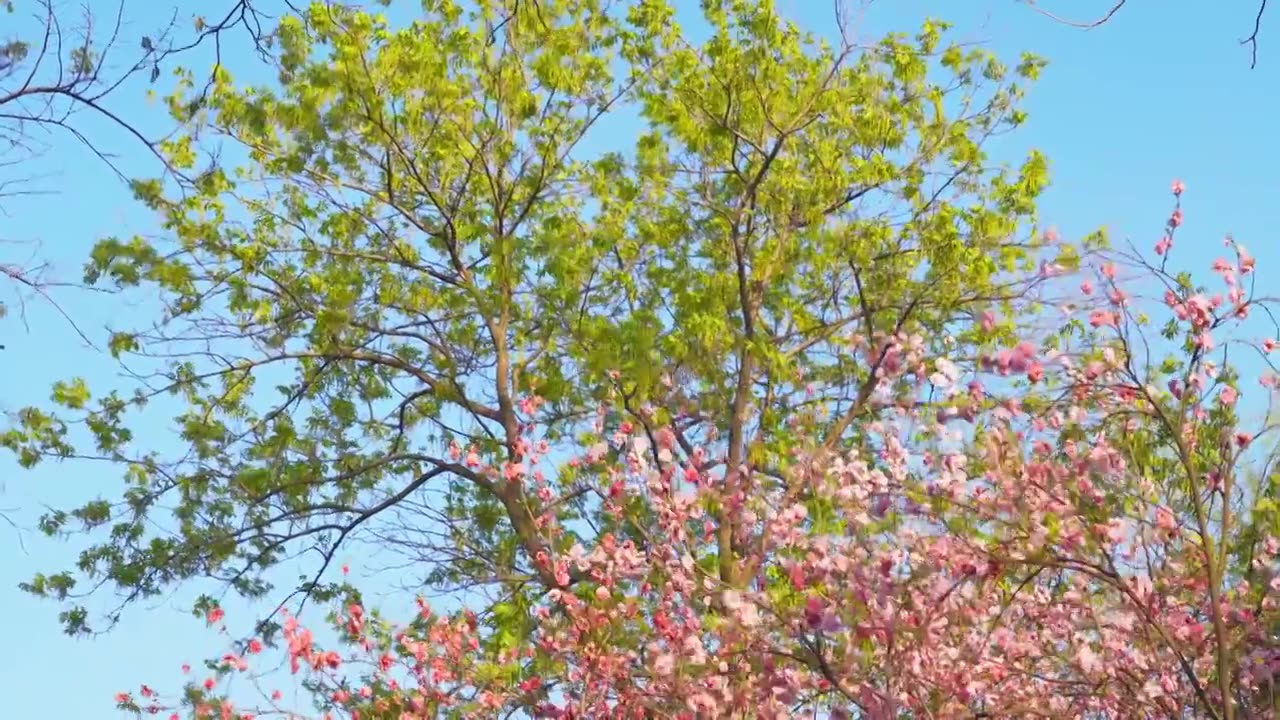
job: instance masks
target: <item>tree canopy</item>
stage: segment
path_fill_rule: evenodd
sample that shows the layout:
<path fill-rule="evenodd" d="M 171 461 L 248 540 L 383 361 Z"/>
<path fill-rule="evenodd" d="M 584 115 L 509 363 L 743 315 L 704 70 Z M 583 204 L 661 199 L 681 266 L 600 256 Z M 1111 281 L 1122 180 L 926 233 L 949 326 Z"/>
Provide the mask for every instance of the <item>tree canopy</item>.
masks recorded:
<path fill-rule="evenodd" d="M 545 2 L 529 9 L 498 1 L 468 5 L 432 0 L 413 24 L 396 28 L 368 11 L 320 4 L 279 24 L 279 86 L 241 87 L 222 67 L 206 93 L 193 72 L 168 106 L 190 130 L 160 146 L 169 162 L 195 178 L 189 186 L 137 180 L 136 195 L 162 216 L 167 239 L 107 238 L 94 249 L 88 281 L 158 290 L 165 306 L 152 327 L 118 328 L 110 346 L 140 377 L 137 392 L 102 395 L 72 379 L 58 387 L 59 411 L 29 409 L 5 441 L 29 464 L 43 457 L 93 454 L 118 462 L 128 486 L 124 498 L 57 510 L 43 521 L 47 532 L 101 531 L 74 570 L 49 572 L 28 584 L 34 593 L 65 596 L 87 579 L 141 598 L 187 578 L 212 577 L 252 596 L 269 592 L 262 571 L 290 553 L 315 547 L 326 565 L 351 534 L 375 528 L 430 564 L 428 583 L 456 587 L 482 582 L 558 584 L 535 560 L 545 549 L 538 498 L 516 481 L 529 458 L 600 433 L 602 412 L 654 429 L 670 424 L 682 448 L 715 442 L 712 457 L 731 483 L 781 483 L 788 461 L 787 423 L 806 408 L 824 407 L 823 442 L 832 449 L 857 444 L 879 369 L 847 358 L 848 343 L 907 333 L 925 336 L 927 354 L 980 343 L 968 320 L 986 310 L 1008 317 L 1039 299 L 1047 275 L 1033 270 L 1053 248 L 1034 227 L 1034 200 L 1046 183 L 1045 159 L 1034 153 L 1019 169 L 989 168 L 981 143 L 1024 120 L 1015 103 L 1043 63 L 1027 55 L 1012 69 L 985 52 L 945 41 L 943 22 L 867 46 L 825 43 L 781 20 L 771 2 L 708 3 L 706 40 L 692 40 L 666 3 Z M 154 452 L 129 424 L 151 400 L 167 394 L 182 402 L 174 421 L 186 448 L 173 457 Z M 727 584 L 743 582 L 749 531 L 725 517 L 706 557 Z M 565 502 L 584 514 L 602 488 L 589 472 L 563 467 L 548 483 L 576 489 Z M 629 152 L 592 152 L 595 134 L 636 137 Z M 522 429 L 534 421 L 546 431 L 532 446 Z M 458 453 L 504 469 L 495 478 Z M 86 616 L 72 609 L 68 629 L 84 629 Z M 1077 257 L 1066 244 L 1059 265 Z"/>
<path fill-rule="evenodd" d="M 22 587 L 60 603 L 62 627 L 74 635 L 106 629 L 132 604 L 184 586 L 206 590 L 193 609 L 221 629 L 223 590 L 274 607 L 170 709 L 202 719 L 250 712 L 218 687 L 271 645 L 282 649 L 326 720 L 417 717 L 700 718 L 1204 717 L 1241 720 L 1274 713 L 1280 520 L 1268 415 L 1256 428 L 1243 417 L 1237 347 L 1266 360 L 1280 332 L 1248 251 L 1229 237 L 1210 286 L 1168 266 L 1183 220 L 1181 181 L 1151 257 L 1096 235 L 1066 241 L 1036 216 L 1048 161 L 1035 151 L 1013 168 L 991 162 L 987 141 L 1025 123 L 1020 101 L 1045 64 L 1030 53 L 1010 62 L 952 39 L 942 20 L 873 41 L 858 40 L 841 5 L 825 38 L 788 23 L 771 0 L 706 0 L 692 19 L 664 0 L 423 0 L 414 17 L 326 1 L 294 8 L 263 30 L 262 5 L 240 0 L 221 21 L 198 20 L 189 45 L 144 37 L 133 75 L 205 42 L 215 43 L 212 70 L 182 67 L 164 105 L 177 133 L 140 142 L 159 159 L 156 176 L 129 181 L 161 232 L 101 238 L 87 260 L 84 282 L 138 301 L 141 309 L 109 332 L 109 350 L 128 380 L 112 389 L 65 377 L 45 406 L 20 409 L 0 441 L 24 466 L 84 459 L 119 482 L 86 505 L 52 508 L 39 521 L 45 534 L 83 540 L 74 567 L 50 567 Z M 456 612 L 419 600 L 417 618 L 395 627 L 334 566 L 363 542 L 408 561 L 414 586 L 465 600 Z M 12 103 L 34 92 L 101 112 L 103 55 L 84 48 L 52 86 L 22 80 Z M 220 33 L 244 27 L 276 78 L 246 83 L 223 62 Z M 334 600 L 338 646 L 366 666 L 322 645 L 299 622 L 299 606 Z M 149 685 L 116 697 L 122 710 L 157 715 L 164 706 Z M 13 80 L 31 45 L 18 42 L 0 54 L 0 82 Z M 99 615 L 85 598 L 106 591 L 123 602 Z M 1262 341 L 1239 329 L 1249 319 L 1271 322 Z M 1271 394 L 1280 374 L 1256 377 Z"/>

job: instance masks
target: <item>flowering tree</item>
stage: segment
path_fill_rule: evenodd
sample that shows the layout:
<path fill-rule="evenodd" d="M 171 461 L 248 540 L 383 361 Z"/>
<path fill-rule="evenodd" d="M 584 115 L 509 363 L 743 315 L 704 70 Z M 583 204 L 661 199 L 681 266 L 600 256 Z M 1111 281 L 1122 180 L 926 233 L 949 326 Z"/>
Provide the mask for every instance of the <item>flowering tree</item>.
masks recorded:
<path fill-rule="evenodd" d="M 1266 308 L 1250 291 L 1254 263 L 1240 247 L 1214 268 L 1227 287 L 1220 297 L 1165 269 L 1181 213 L 1171 216 L 1154 265 L 1129 254 L 1090 266 L 1097 243 L 1066 244 L 1035 226 L 1034 201 L 1047 180 L 1038 154 L 1015 171 L 988 169 L 981 142 L 1024 119 L 1015 102 L 1042 65 L 1027 57 L 1013 72 L 987 54 L 944 43 L 941 23 L 868 46 L 846 34 L 824 46 L 779 19 L 770 2 L 705 3 L 706 42 L 692 42 L 660 1 L 431 2 L 416 25 L 399 29 L 369 12 L 319 3 L 279 25 L 280 88 L 241 88 L 219 67 L 210 85 L 190 74 L 168 106 L 189 131 L 156 148 L 191 182 L 137 181 L 135 190 L 172 232 L 172 245 L 139 238 L 103 240 L 88 265 L 90 280 L 150 290 L 164 303 L 154 323 L 113 333 L 110 346 L 138 375 L 136 391 L 98 395 L 74 379 L 55 388 L 58 411 L 28 407 L 1 439 L 25 463 L 90 455 L 122 467 L 124 496 L 51 512 L 42 523 L 48 534 L 105 529 L 72 570 L 33 577 L 30 592 L 67 600 L 84 581 L 139 599 L 203 577 L 255 598 L 272 592 L 268 571 L 289 556 L 314 549 L 321 560 L 293 595 L 340 599 L 340 645 L 326 650 L 292 618 L 268 624 L 189 688 L 184 706 L 203 716 L 246 712 L 218 695 L 266 647 L 283 647 L 322 708 L 335 716 L 785 717 L 799 713 L 872 718 L 1034 715 L 1252 717 L 1272 702 L 1274 503 L 1262 430 L 1241 424 L 1239 379 L 1224 355 L 1227 329 Z M 397 630 L 364 609 L 355 589 L 324 583 L 337 551 L 363 534 L 420 560 L 426 585 L 480 595 L 468 612 L 421 615 Z M 1126 260 L 1162 285 L 1174 357 L 1156 361 L 1137 289 L 1121 281 Z M 130 420 L 173 394 L 183 448 L 169 457 L 134 437 Z M 625 108 L 642 119 L 633 153 L 589 155 L 586 138 Z M 163 706 L 148 687 L 118 700 L 143 712 Z M 1057 296 L 1081 266 L 1098 271 L 1066 300 Z M 1061 329 L 1037 311 L 1066 304 L 1071 314 Z M 69 631 L 88 628 L 85 609 L 65 610 Z M 225 167 L 224 145 L 237 149 L 244 166 Z"/>
<path fill-rule="evenodd" d="M 830 449 L 812 429 L 823 423 L 821 405 L 789 419 L 790 462 L 778 482 L 745 466 L 737 476 L 714 465 L 724 442 L 685 448 L 671 425 L 623 419 L 595 446 L 546 477 L 533 424 L 521 426 L 530 451 L 520 462 L 490 467 L 467 447 L 453 447 L 454 460 L 504 483 L 518 483 L 544 503 L 535 519 L 547 542 L 534 561 L 538 589 L 493 606 L 436 616 L 424 601 L 416 618 L 398 628 L 363 608 L 355 592 L 331 616 L 342 642 L 325 649 L 293 618 L 285 620 L 282 645 L 294 673 L 303 673 L 325 717 L 376 718 L 461 717 L 709 717 L 956 718 L 983 717 L 1272 717 L 1280 655 L 1275 636 L 1280 549 L 1270 455 L 1260 454 L 1266 430 L 1243 421 L 1241 385 L 1224 349 L 1240 343 L 1265 355 L 1276 343 L 1229 334 L 1267 306 L 1253 292 L 1254 262 L 1243 247 L 1227 241 L 1231 256 L 1213 264 L 1224 293 L 1198 287 L 1166 268 L 1182 213 L 1171 215 L 1154 265 L 1126 252 L 1097 268 L 1062 331 L 1037 343 L 992 341 L 968 372 L 946 357 L 926 357 L 922 339 L 901 333 L 857 337 L 848 356 L 878 368 L 870 402 L 882 409 L 853 449 Z M 253 710 L 236 707 L 217 693 L 225 676 L 240 675 L 264 648 L 256 638 L 213 665 L 214 674 L 188 691 L 187 707 L 203 718 L 284 711 L 275 693 Z M 1161 287 L 1168 324 L 1158 330 L 1173 354 L 1160 361 L 1138 287 L 1121 280 L 1124 257 Z M 746 570 L 728 580 L 718 573 L 717 534 L 728 516 Z M 117 698 L 124 708 L 159 711 L 164 704 L 146 688 Z M 597 499 L 586 516 L 569 511 L 564 494 L 583 486 Z"/>
<path fill-rule="evenodd" d="M 984 140 L 1023 122 L 1017 101 L 1043 64 L 1030 56 L 1010 68 L 985 52 L 948 42 L 941 22 L 870 44 L 856 40 L 843 11 L 833 18 L 841 33 L 826 43 L 799 31 L 764 0 L 706 3 L 700 40 L 679 26 L 674 5 L 659 1 L 430 2 L 413 25 L 400 27 L 366 9 L 321 2 L 283 19 L 276 32 L 280 87 L 245 87 L 220 68 L 210 89 L 193 74 L 168 106 L 187 131 L 163 145 L 169 162 L 197 176 L 191 188 L 138 180 L 137 195 L 162 218 L 168 238 L 107 238 L 94 249 L 89 280 L 127 292 L 138 287 L 156 317 L 113 333 L 109 343 L 138 385 L 109 392 L 70 378 L 55 389 L 56 408 L 25 408 L 19 425 L 0 438 L 25 463 L 92 456 L 120 469 L 124 490 L 43 518 L 50 536 L 82 531 L 92 537 L 74 568 L 53 568 L 26 584 L 36 594 L 67 601 L 87 587 L 118 591 L 128 601 L 203 580 L 271 600 L 325 596 L 337 555 L 361 540 L 408 555 L 431 589 L 516 597 L 521 614 L 559 580 L 544 558 L 562 550 L 541 517 L 566 513 L 566 527 L 600 519 L 598 503 L 623 501 L 626 481 L 596 497 L 597 464 L 622 461 L 606 442 L 578 469 L 533 486 L 531 458 L 572 454 L 627 423 L 657 451 L 660 431 L 686 455 L 705 446 L 704 472 L 724 472 L 730 485 L 782 487 L 795 460 L 791 426 L 803 420 L 828 452 L 862 446 L 880 372 L 903 372 L 898 336 L 923 339 L 910 353 L 969 366 L 979 343 L 1012 335 L 1013 321 L 1052 297 L 1087 248 L 1050 241 L 1035 219 L 1035 199 L 1047 182 L 1044 158 L 1033 152 L 1019 168 L 994 168 L 982 149 Z M 726 585 L 743 586 L 761 570 L 743 508 L 708 500 L 716 551 L 699 555 Z M 637 506 L 599 530 L 639 543 L 649 511 Z M 314 559 L 303 582 L 277 589 L 272 569 L 300 554 Z M 178 431 L 176 451 L 134 432 L 147 416 Z M 63 615 L 69 632 L 101 627 L 82 605 L 70 604 Z M 1002 318 L 981 329 L 972 320 L 985 312 Z"/>

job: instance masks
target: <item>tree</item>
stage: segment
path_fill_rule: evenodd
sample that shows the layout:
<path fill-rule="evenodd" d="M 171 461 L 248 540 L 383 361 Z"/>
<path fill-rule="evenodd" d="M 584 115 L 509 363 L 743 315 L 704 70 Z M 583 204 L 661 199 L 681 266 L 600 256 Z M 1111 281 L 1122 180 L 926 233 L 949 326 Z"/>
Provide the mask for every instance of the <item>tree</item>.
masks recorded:
<path fill-rule="evenodd" d="M 1280 595 L 1274 453 L 1256 454 L 1273 426 L 1251 427 L 1240 411 L 1241 377 L 1216 349 L 1238 342 L 1265 355 L 1276 343 L 1232 336 L 1271 301 L 1256 295 L 1254 260 L 1238 244 L 1213 266 L 1225 296 L 1166 268 L 1180 211 L 1169 220 L 1157 264 L 1126 254 L 1166 291 L 1163 310 L 1142 306 L 1139 285 L 1118 281 L 1116 264 L 1102 264 L 1082 295 L 1108 295 L 1107 306 L 1077 311 L 1061 337 L 1080 341 L 1072 351 L 996 343 L 977 372 L 963 374 L 944 356 L 926 366 L 921 338 L 894 337 L 902 361 L 882 376 L 878 389 L 899 411 L 866 426 L 867 446 L 834 452 L 826 448 L 817 410 L 783 431 L 796 455 L 783 488 L 757 484 L 745 492 L 703 466 L 704 453 L 682 455 L 672 427 L 658 428 L 655 447 L 641 426 L 618 425 L 613 459 L 594 453 L 585 463 L 632 483 L 598 507 L 595 522 L 607 526 L 638 500 L 651 511 L 635 540 L 612 532 L 584 539 L 556 503 L 564 491 L 523 478 L 549 501 L 539 523 L 555 548 L 543 562 L 563 583 L 537 597 L 528 610 L 507 605 L 437 617 L 425 603 L 411 624 L 395 627 L 363 607 L 353 593 L 332 614 L 345 652 L 324 648 L 291 617 L 283 629 L 292 670 L 307 675 L 319 710 L 343 718 L 470 717 L 754 717 L 911 718 L 938 717 L 1270 717 L 1276 709 L 1275 678 L 1280 662 L 1275 632 Z M 744 585 L 726 584 L 706 557 L 716 545 L 716 507 L 728 507 L 743 527 L 761 527 L 758 572 Z M 256 639 L 214 664 L 207 685 L 187 688 L 194 715 L 241 712 L 215 692 L 224 678 L 244 673 L 264 646 Z M 163 707 L 148 688 L 117 698 L 125 710 Z M 948 397 L 950 412 L 919 411 L 916 400 L 940 393 Z M 867 363 L 878 355 L 874 343 L 850 351 Z M 258 710 L 285 712 L 277 694 Z M 1276 372 L 1262 375 L 1263 388 L 1275 388 Z M 1144 314 L 1150 310 L 1168 317 L 1163 325 Z"/>
<path fill-rule="evenodd" d="M 1079 257 L 1034 228 L 1034 199 L 1046 184 L 1044 158 L 1034 153 L 1017 171 L 988 167 L 980 142 L 1025 119 L 1014 103 L 1043 63 L 1028 55 L 1013 72 L 983 51 L 943 44 L 944 23 L 928 22 L 914 39 L 893 35 L 870 47 L 824 44 L 779 20 L 770 2 L 712 2 L 705 11 L 711 38 L 695 45 L 674 22 L 670 5 L 648 0 L 621 7 L 588 0 L 464 5 L 432 0 L 423 19 L 398 30 L 366 11 L 316 5 L 278 26 L 281 89 L 238 87 L 222 68 L 198 109 L 188 102 L 195 78 L 169 103 L 176 119 L 193 130 L 163 145 L 170 163 L 197 175 L 190 192 L 175 195 L 161 180 L 136 182 L 138 197 L 163 216 L 171 244 L 113 237 L 97 245 L 87 279 L 160 291 L 166 305 L 153 328 L 120 328 L 110 344 L 142 381 L 135 393 L 111 392 L 92 402 L 84 384 L 61 384 L 62 413 L 31 408 L 5 442 L 29 465 L 45 457 L 97 455 L 125 468 L 125 497 L 52 512 L 43 523 L 49 534 L 110 528 L 71 571 L 41 575 L 26 585 L 33 593 L 68 598 L 83 579 L 141 598 L 188 579 L 211 578 L 253 597 L 273 590 L 263 571 L 297 552 L 317 551 L 315 574 L 290 595 L 319 596 L 336 550 L 361 532 L 377 532 L 422 562 L 425 583 L 442 588 L 472 587 L 527 599 L 567 583 L 538 559 L 555 550 L 539 525 L 545 502 L 520 482 L 531 456 L 576 446 L 621 418 L 651 435 L 666 425 L 686 453 L 702 442 L 733 486 L 779 485 L 793 462 L 785 428 L 799 412 L 825 407 L 828 419 L 816 429 L 828 450 L 861 444 L 882 365 L 902 361 L 891 337 L 920 333 L 926 358 L 1010 335 L 1012 325 L 969 330 L 975 312 L 1012 317 L 1048 296 L 1054 275 Z M 720 581 L 738 587 L 754 576 L 753 530 L 724 506 L 712 510 L 718 543 L 698 561 L 714 563 Z M 177 459 L 150 452 L 129 426 L 148 402 L 167 394 L 186 405 L 175 418 L 187 450 Z M 568 512 L 586 517 L 612 492 L 593 475 L 567 471 L 550 480 Z M 636 136 L 634 151 L 589 156 L 587 143 L 595 130 Z M 637 503 L 616 523 L 599 529 L 637 541 L 653 510 Z M 850 337 L 877 338 L 872 363 L 849 362 Z M 201 146 L 221 140 L 224 164 L 198 159 Z M 64 615 L 72 632 L 88 627 L 82 607 Z M 532 423 L 546 430 L 537 442 L 523 432 Z M 95 450 L 76 445 L 82 430 Z"/>

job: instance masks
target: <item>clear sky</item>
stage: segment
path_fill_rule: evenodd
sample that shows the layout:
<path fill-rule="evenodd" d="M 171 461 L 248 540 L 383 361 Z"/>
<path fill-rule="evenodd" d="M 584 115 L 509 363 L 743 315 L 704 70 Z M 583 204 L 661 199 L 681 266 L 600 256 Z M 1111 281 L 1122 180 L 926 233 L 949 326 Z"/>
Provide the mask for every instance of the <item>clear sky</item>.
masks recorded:
<path fill-rule="evenodd" d="M 1183 262 L 1203 268 L 1222 252 L 1221 236 L 1231 232 L 1255 253 L 1263 278 L 1280 277 L 1277 241 L 1280 142 L 1272 131 L 1280 108 L 1280 17 L 1273 33 L 1263 32 L 1259 69 L 1249 71 L 1247 50 L 1236 44 L 1253 22 L 1246 2 L 1207 12 L 1207 3 L 1184 0 L 1129 4 L 1108 26 L 1087 33 L 1057 25 L 1012 0 L 880 0 L 866 17 L 866 37 L 892 30 L 913 31 L 927 14 L 953 22 L 961 39 L 984 42 L 1012 61 L 1022 49 L 1044 55 L 1052 62 L 1025 105 L 1031 116 L 1024 129 L 992 146 L 997 159 L 1015 162 L 1032 146 L 1048 153 L 1054 182 L 1042 205 L 1043 217 L 1071 237 L 1108 225 L 1117 237 L 1131 236 L 1144 251 L 1157 239 L 1170 207 L 1168 185 L 1176 176 L 1187 182 L 1186 223 L 1178 244 Z M 61 636 L 54 605 L 30 599 L 14 586 L 36 571 L 63 568 L 74 559 L 75 545 L 54 544 L 33 533 L 0 526 L 0 624 L 8 648 L 0 654 L 0 692 L 12 717 L 113 718 L 112 694 L 145 683 L 176 690 L 181 662 L 196 663 L 223 648 L 185 609 L 194 591 L 129 609 L 113 634 L 87 642 Z M 57 274 L 75 280 L 91 243 L 106 234 L 148 231 L 152 221 L 104 166 L 67 136 L 55 136 L 34 171 L 55 194 L 7 199 L 0 203 L 0 240 L 37 243 Z M 28 331 L 14 315 L 0 325 L 6 350 L 0 353 L 0 402 L 7 410 L 43 401 L 53 380 L 83 374 L 97 390 L 117 383 L 112 365 L 89 350 L 47 304 L 33 302 L 27 311 Z M 32 526 L 45 503 L 66 507 L 89 496 L 116 494 L 118 478 L 111 468 L 69 464 L 24 472 L 0 458 L 0 504 L 19 525 Z M 110 296 L 65 292 L 55 296 L 62 308 L 95 338 L 106 323 L 138 312 Z M 143 85 L 123 86 L 112 107 L 146 127 L 163 128 L 163 110 L 143 101 Z M 123 136 L 86 116 L 82 128 L 129 154 L 118 162 L 128 172 L 154 171 Z M 822 32 L 830 26 L 828 0 L 779 0 L 779 5 L 806 26 Z M 126 12 L 137 33 L 164 22 L 170 3 L 133 1 Z M 1044 0 L 1044 6 L 1072 7 L 1083 18 L 1111 3 Z M 137 436 L 164 444 L 165 426 L 137 428 Z M 252 66 L 242 46 L 223 49 L 245 69 Z M 6 247 L 4 261 L 15 261 L 24 248 Z"/>

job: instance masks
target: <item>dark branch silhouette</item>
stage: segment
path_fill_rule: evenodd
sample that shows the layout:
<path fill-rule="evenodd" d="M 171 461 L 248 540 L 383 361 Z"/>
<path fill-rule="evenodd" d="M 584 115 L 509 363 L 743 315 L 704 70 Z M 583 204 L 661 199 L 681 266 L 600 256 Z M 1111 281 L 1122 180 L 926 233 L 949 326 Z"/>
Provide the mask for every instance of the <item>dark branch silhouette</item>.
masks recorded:
<path fill-rule="evenodd" d="M 140 150 L 163 166 L 165 177 L 182 183 L 188 179 L 158 151 L 164 137 L 153 137 L 118 106 L 120 94 L 127 103 L 132 101 L 127 83 L 141 79 L 154 83 L 160 79 L 162 68 L 182 55 L 202 46 L 213 45 L 214 65 L 207 78 L 206 90 L 221 66 L 224 37 L 231 33 L 247 35 L 261 62 L 271 63 L 271 38 L 277 16 L 263 11 L 269 3 L 286 12 L 297 9 L 287 0 L 230 0 L 201 4 L 214 20 L 197 15 L 184 19 L 177 4 L 162 27 L 131 33 L 127 9 L 146 9 L 145 4 L 120 0 L 113 6 L 58 7 L 52 0 L 20 5 L 7 0 L 0 0 L 0 14 L 19 20 L 24 7 L 35 7 L 30 24 L 6 23 L 18 37 L 0 37 L 0 214 L 14 198 L 57 192 L 37 185 L 43 178 L 31 169 L 58 132 L 71 136 L 124 182 L 128 179 L 116 161 L 126 153 L 135 154 Z M 50 279 L 49 268 L 33 257 L 21 262 L 12 257 L 0 257 L 0 279 L 17 295 L 7 304 L 0 301 L 0 314 L 13 306 L 21 317 L 26 301 L 36 299 L 52 305 L 86 343 L 93 344 L 54 300 L 49 291 L 61 284 Z M 89 130 L 86 119 L 104 121 L 125 135 L 120 147 Z"/>
<path fill-rule="evenodd" d="M 1252 31 L 1248 37 L 1241 41 L 1241 45 L 1249 45 L 1251 53 L 1251 68 L 1256 67 L 1258 46 L 1257 38 L 1260 31 L 1263 18 L 1267 5 L 1267 0 L 1260 0 L 1256 14 Z"/>
<path fill-rule="evenodd" d="M 1072 20 L 1056 14 L 1039 6 L 1035 0 L 1022 0 L 1026 5 L 1036 12 L 1058 23 L 1081 29 L 1093 29 L 1106 23 L 1125 5 L 1127 0 L 1117 0 L 1107 12 L 1101 16 L 1091 20 Z"/>
<path fill-rule="evenodd" d="M 1128 0 L 1115 0 L 1105 13 L 1093 19 L 1085 20 L 1075 20 L 1059 15 L 1040 6 L 1037 0 L 1019 0 L 1037 13 L 1063 25 L 1088 30 L 1099 27 L 1109 22 L 1126 4 Z M 1258 3 L 1251 32 L 1239 43 L 1249 47 L 1250 53 L 1250 69 L 1256 68 L 1258 60 L 1258 37 L 1261 30 L 1263 18 L 1267 8 L 1268 0 L 1258 0 Z"/>

